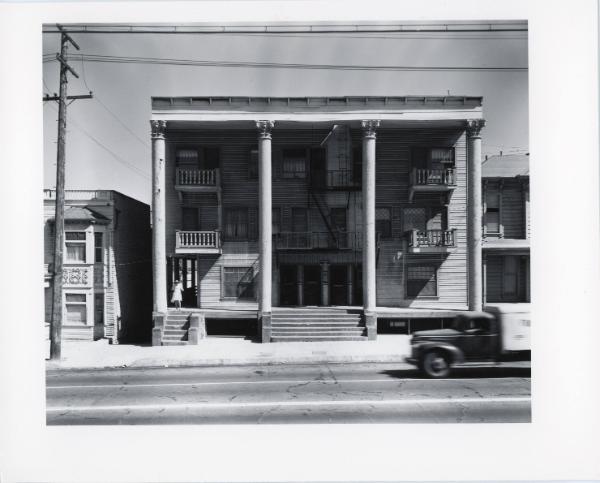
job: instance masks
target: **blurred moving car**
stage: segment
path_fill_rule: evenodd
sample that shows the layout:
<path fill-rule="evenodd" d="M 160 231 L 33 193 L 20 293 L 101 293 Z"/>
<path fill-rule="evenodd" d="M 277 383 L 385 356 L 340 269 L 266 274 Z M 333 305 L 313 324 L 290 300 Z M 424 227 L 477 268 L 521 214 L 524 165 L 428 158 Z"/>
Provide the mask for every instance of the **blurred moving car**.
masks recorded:
<path fill-rule="evenodd" d="M 465 312 L 457 315 L 450 328 L 414 332 L 411 341 L 411 355 L 406 361 L 417 366 L 426 375 L 433 378 L 448 377 L 453 366 L 478 365 L 484 363 L 498 363 L 508 360 L 530 360 L 530 311 L 529 304 L 490 304 L 481 312 Z"/>

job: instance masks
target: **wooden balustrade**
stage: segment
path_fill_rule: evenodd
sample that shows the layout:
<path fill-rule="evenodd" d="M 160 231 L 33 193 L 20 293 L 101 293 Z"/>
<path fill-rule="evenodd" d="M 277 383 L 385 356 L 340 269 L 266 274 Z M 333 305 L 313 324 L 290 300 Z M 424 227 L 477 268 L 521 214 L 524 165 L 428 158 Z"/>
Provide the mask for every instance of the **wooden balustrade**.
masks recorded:
<path fill-rule="evenodd" d="M 409 242 L 409 246 L 413 248 L 434 247 L 455 247 L 455 235 L 454 237 L 455 230 L 443 230 L 437 229 L 435 230 L 412 230 L 410 233 Z"/>
<path fill-rule="evenodd" d="M 220 232 L 216 231 L 176 231 L 176 248 L 220 248 Z"/>
<path fill-rule="evenodd" d="M 205 169 L 203 170 L 199 169 L 177 168 L 176 173 L 176 185 L 183 186 L 216 186 L 218 183 L 218 178 L 219 176 L 218 169 Z"/>
<path fill-rule="evenodd" d="M 455 185 L 455 172 L 454 168 L 434 169 L 425 169 L 413 168 L 412 175 L 412 185 Z"/>
<path fill-rule="evenodd" d="M 281 232 L 274 235 L 274 242 L 275 248 L 281 250 L 292 249 L 304 249 L 308 250 L 329 249 L 359 249 L 361 245 L 358 233 L 350 232 Z"/>

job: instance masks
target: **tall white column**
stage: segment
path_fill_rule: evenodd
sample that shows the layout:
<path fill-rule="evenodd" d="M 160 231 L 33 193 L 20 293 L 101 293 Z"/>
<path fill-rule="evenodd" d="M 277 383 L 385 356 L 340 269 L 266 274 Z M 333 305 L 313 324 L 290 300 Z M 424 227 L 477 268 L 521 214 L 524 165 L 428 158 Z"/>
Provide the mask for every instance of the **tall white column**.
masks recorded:
<path fill-rule="evenodd" d="M 467 189 L 468 195 L 467 204 L 468 224 L 467 228 L 468 248 L 468 269 L 469 283 L 468 304 L 469 310 L 480 311 L 483 307 L 482 251 L 482 214 L 483 210 L 482 195 L 481 162 L 481 131 L 485 124 L 484 119 L 467 120 L 468 148 L 468 164 L 467 168 L 468 182 Z"/>
<path fill-rule="evenodd" d="M 157 313 L 163 313 L 167 312 L 166 263 L 165 224 L 165 139 L 166 121 L 160 120 L 152 120 L 151 125 L 152 149 L 152 231 L 153 287 L 154 299 L 153 310 Z"/>
<path fill-rule="evenodd" d="M 271 131 L 274 125 L 273 121 L 257 121 L 256 126 L 258 130 L 259 184 L 259 276 L 260 283 L 259 302 L 259 309 L 261 321 L 261 342 L 270 342 L 271 330 L 272 295 L 272 191 L 271 158 Z"/>
<path fill-rule="evenodd" d="M 362 156 L 363 164 L 362 168 L 363 238 L 363 298 L 364 312 L 369 340 L 374 340 L 376 336 L 377 317 L 376 312 L 376 244 L 375 221 L 376 157 L 376 130 L 379 126 L 379 120 L 364 120 L 362 124 L 363 135 L 362 142 Z"/>

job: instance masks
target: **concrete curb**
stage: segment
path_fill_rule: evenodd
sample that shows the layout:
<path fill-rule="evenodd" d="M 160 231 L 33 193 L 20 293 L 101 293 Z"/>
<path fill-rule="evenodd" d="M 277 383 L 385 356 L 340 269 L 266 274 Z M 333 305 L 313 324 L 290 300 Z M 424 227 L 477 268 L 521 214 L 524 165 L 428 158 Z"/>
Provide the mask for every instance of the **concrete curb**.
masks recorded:
<path fill-rule="evenodd" d="M 234 358 L 217 358 L 188 360 L 174 359 L 141 359 L 128 362 L 99 365 L 83 365 L 71 364 L 67 361 L 63 362 L 46 362 L 46 369 L 51 371 L 72 370 L 92 370 L 128 368 L 158 368 L 167 367 L 171 368 L 184 367 L 211 367 L 257 365 L 281 365 L 285 364 L 294 365 L 327 364 L 342 364 L 393 363 L 402 364 L 406 369 L 415 367 L 404 362 L 404 356 L 393 355 L 385 356 L 353 355 L 355 356 L 328 356 L 316 357 L 312 356 L 289 357 L 269 358 L 268 356 L 262 357 Z"/>

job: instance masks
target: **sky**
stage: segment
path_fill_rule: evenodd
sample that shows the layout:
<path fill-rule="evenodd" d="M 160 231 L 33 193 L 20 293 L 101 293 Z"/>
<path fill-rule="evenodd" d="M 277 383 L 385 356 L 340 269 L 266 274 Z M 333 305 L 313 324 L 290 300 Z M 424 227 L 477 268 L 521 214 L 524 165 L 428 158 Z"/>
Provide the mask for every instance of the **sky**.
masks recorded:
<path fill-rule="evenodd" d="M 66 189 L 114 189 L 149 204 L 151 198 L 150 101 L 152 96 L 281 96 L 287 97 L 353 95 L 363 96 L 450 95 L 483 96 L 483 114 L 487 124 L 483 134 L 483 154 L 528 153 L 528 32 L 452 33 L 399 33 L 379 32 L 374 34 L 363 33 L 307 34 L 132 34 L 71 34 L 81 50 L 69 49 L 69 62 L 79 75 L 79 79 L 69 75 L 68 95 L 93 93 L 93 99 L 76 100 L 68 106 L 66 157 Z M 56 174 L 57 102 L 44 102 L 44 188 L 54 188 Z M 87 56 L 110 56 L 209 61 L 218 65 L 192 66 L 114 62 L 98 62 Z M 350 69 L 346 66 L 491 67 L 522 68 L 508 71 L 461 70 L 457 71 L 403 71 L 375 68 L 364 70 Z M 242 67 L 224 67 L 220 62 L 250 62 L 329 65 L 329 69 Z M 59 65 L 55 59 L 43 62 L 43 93 L 58 93 Z M 43 53 L 46 60 L 60 50 L 59 34 L 43 34 Z"/>

